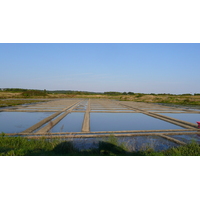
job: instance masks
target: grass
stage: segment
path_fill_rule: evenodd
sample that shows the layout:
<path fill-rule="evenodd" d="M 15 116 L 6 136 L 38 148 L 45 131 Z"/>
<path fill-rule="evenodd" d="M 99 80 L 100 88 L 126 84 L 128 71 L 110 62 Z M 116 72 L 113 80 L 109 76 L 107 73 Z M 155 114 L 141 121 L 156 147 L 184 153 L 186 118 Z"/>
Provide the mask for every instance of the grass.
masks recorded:
<path fill-rule="evenodd" d="M 123 101 L 145 102 L 148 103 L 165 103 L 169 104 L 188 105 L 200 105 L 200 95 L 182 94 L 183 95 L 163 94 L 153 94 L 133 93 L 129 92 L 129 93 L 110 92 L 106 92 L 103 94 L 93 94 L 81 92 L 75 92 L 71 94 L 67 93 L 51 93 L 46 91 L 46 90 L 42 91 L 32 90 L 23 91 L 19 90 L 9 91 L 10 90 L 6 91 L 0 91 L 0 99 L 25 98 L 50 98 L 54 99 L 61 98 L 89 98 L 94 99 L 92 98 L 99 99 L 113 99 Z"/>
<path fill-rule="evenodd" d="M 126 145 L 123 143 L 119 143 L 116 137 L 112 136 L 112 135 L 107 139 L 103 141 L 99 142 L 99 146 L 100 147 L 86 150 L 79 150 L 75 148 L 72 141 L 66 141 L 58 139 L 54 139 L 46 140 L 45 138 L 37 139 L 28 139 L 24 137 L 12 137 L 6 136 L 3 132 L 0 136 L 0 155 L 3 156 L 200 156 L 200 145 L 194 141 L 188 144 L 183 146 L 175 147 L 162 151 L 155 151 L 150 148 L 145 149 L 147 150 L 133 151 L 128 151 Z"/>
<path fill-rule="evenodd" d="M 198 95 L 187 95 L 189 96 L 183 95 L 157 95 L 141 94 L 139 95 L 125 95 L 120 97 L 119 100 L 124 101 L 124 100 L 127 101 L 144 102 L 147 103 L 165 103 L 169 104 L 186 105 L 200 105 L 200 96 Z"/>

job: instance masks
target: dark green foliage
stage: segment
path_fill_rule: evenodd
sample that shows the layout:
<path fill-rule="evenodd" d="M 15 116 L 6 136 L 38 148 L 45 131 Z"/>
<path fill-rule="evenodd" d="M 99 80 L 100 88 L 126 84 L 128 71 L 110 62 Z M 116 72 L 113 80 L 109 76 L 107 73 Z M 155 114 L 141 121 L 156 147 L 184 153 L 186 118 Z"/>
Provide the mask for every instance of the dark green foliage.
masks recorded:
<path fill-rule="evenodd" d="M 56 90 L 52 91 L 48 91 L 49 94 L 66 94 L 81 95 L 90 95 L 103 94 L 101 93 L 92 92 L 84 91 L 79 91 L 65 90 Z"/>
<path fill-rule="evenodd" d="M 134 95 L 136 94 L 132 92 L 128 92 L 128 95 Z"/>
<path fill-rule="evenodd" d="M 188 93 L 186 94 L 181 94 L 181 96 L 192 96 L 192 94 Z"/>
<path fill-rule="evenodd" d="M 35 90 L 28 90 L 26 91 L 25 91 L 21 94 L 25 97 L 38 96 L 46 96 L 47 94 L 45 89 L 45 91 Z"/>
<path fill-rule="evenodd" d="M 176 148 L 172 148 L 168 150 L 167 149 L 164 153 L 164 155 L 171 156 L 199 156 L 200 154 L 200 145 L 194 141 L 192 141 L 192 142 L 185 146 L 180 146 Z"/>
<path fill-rule="evenodd" d="M 126 151 L 121 147 L 108 142 L 104 142 L 103 141 L 99 142 L 99 153 L 102 155 L 122 155 L 126 154 Z"/>
<path fill-rule="evenodd" d="M 72 143 L 73 142 L 66 141 L 64 142 L 62 142 L 57 145 L 53 150 L 56 154 L 64 155 L 68 154 L 72 154 L 73 152 L 77 151 L 74 147 Z"/>
<path fill-rule="evenodd" d="M 0 155 L 3 156 L 10 156 L 8 155 L 17 156 L 28 156 L 35 155 L 33 156 L 40 155 L 55 155 L 51 150 L 57 145 L 58 141 L 54 140 L 53 142 L 47 141 L 46 139 L 42 138 L 38 140 L 24 138 L 24 137 L 17 136 L 19 137 L 9 137 L 4 134 L 3 133 L 0 137 Z"/>
<path fill-rule="evenodd" d="M 112 135 L 110 135 L 109 138 L 105 139 L 105 141 L 100 141 L 99 144 L 99 151 L 100 155 L 125 155 L 129 152 L 125 151 L 127 150 L 124 144 L 122 142 L 121 145 L 118 141 L 117 137 L 116 137 Z"/>
<path fill-rule="evenodd" d="M 109 95 L 113 96 L 122 95 L 122 93 L 120 92 L 115 92 L 109 91 L 111 92 L 104 92 L 105 95 Z"/>
<path fill-rule="evenodd" d="M 145 95 L 146 94 L 140 93 L 139 93 L 135 96 L 139 98 Z"/>
<path fill-rule="evenodd" d="M 162 95 L 163 96 L 168 95 L 172 95 L 174 94 L 166 93 L 160 93 L 157 95 Z"/>
<path fill-rule="evenodd" d="M 27 91 L 27 89 L 15 88 L 5 88 L 4 87 L 3 92 L 11 92 L 15 93 L 18 92 L 22 92 Z"/>

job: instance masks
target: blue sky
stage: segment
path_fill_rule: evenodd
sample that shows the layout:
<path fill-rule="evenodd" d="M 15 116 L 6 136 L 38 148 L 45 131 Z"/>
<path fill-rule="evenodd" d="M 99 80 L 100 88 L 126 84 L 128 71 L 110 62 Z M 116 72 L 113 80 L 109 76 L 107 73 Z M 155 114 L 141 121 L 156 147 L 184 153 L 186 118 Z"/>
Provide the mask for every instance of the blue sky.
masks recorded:
<path fill-rule="evenodd" d="M 186 93 L 200 93 L 199 84 L 200 86 L 200 44 L 180 43 L 156 43 L 154 44 L 148 43 L 63 43 L 59 44 L 55 43 L 20 43 L 0 43 L 0 65 L 1 71 L 0 88 L 21 88 L 36 89 L 59 90 L 76 90 L 100 92 L 108 91 L 152 93 L 173 93 L 177 94 Z"/>

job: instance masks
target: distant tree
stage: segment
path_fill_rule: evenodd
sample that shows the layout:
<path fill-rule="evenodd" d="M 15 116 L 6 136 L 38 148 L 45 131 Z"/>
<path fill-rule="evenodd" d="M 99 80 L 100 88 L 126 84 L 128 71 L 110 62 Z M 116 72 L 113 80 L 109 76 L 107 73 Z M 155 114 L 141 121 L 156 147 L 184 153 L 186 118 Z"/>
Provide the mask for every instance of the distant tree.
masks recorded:
<path fill-rule="evenodd" d="M 128 95 L 134 95 L 136 93 L 130 92 L 128 92 Z"/>
<path fill-rule="evenodd" d="M 193 94 L 187 93 L 186 94 L 182 94 L 182 96 L 191 96 Z"/>
<path fill-rule="evenodd" d="M 146 94 L 140 93 L 138 93 L 136 97 L 141 97 L 145 95 Z"/>
<path fill-rule="evenodd" d="M 119 92 L 114 92 L 110 91 L 112 92 L 104 92 L 104 94 L 109 95 L 115 96 L 116 95 L 121 95 L 123 93 Z"/>
<path fill-rule="evenodd" d="M 27 91 L 27 89 L 15 88 L 8 88 L 4 89 L 4 91 L 16 93 L 14 92 L 22 92 Z"/>
<path fill-rule="evenodd" d="M 22 91 L 22 95 L 25 97 L 38 96 L 46 96 L 47 94 L 43 92 L 45 91 L 37 90 L 28 90 L 23 92 Z"/>

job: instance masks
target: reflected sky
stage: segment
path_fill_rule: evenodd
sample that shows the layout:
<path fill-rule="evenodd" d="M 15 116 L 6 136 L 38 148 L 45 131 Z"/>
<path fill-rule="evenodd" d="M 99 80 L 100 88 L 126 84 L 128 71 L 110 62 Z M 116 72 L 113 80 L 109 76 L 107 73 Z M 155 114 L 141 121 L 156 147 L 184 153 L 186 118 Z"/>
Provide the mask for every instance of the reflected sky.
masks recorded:
<path fill-rule="evenodd" d="M 197 114 L 193 113 L 158 113 L 160 114 L 174 118 L 185 121 L 193 123 L 197 124 L 196 123 L 196 121 L 200 121 L 200 114 L 196 113 Z"/>
<path fill-rule="evenodd" d="M 83 119 L 84 115 L 84 113 L 80 113 L 76 112 L 78 113 L 70 113 L 65 117 L 56 125 L 52 128 L 50 132 L 80 132 L 82 128 Z"/>
<path fill-rule="evenodd" d="M 53 114 L 53 112 L 0 112 L 0 134 L 1 132 L 8 133 L 18 133 L 23 131 L 35 124 L 47 117 Z"/>
<path fill-rule="evenodd" d="M 90 113 L 90 127 L 91 131 L 110 131 L 131 130 L 150 130 L 161 129 L 159 130 L 168 129 L 182 129 L 182 127 L 177 126 L 173 124 L 151 117 L 141 113 Z"/>
<path fill-rule="evenodd" d="M 190 135 L 170 135 L 170 137 L 174 138 L 186 143 L 192 143 L 190 142 L 194 141 L 198 143 L 200 143 L 200 135 L 198 134 L 194 134 Z"/>

